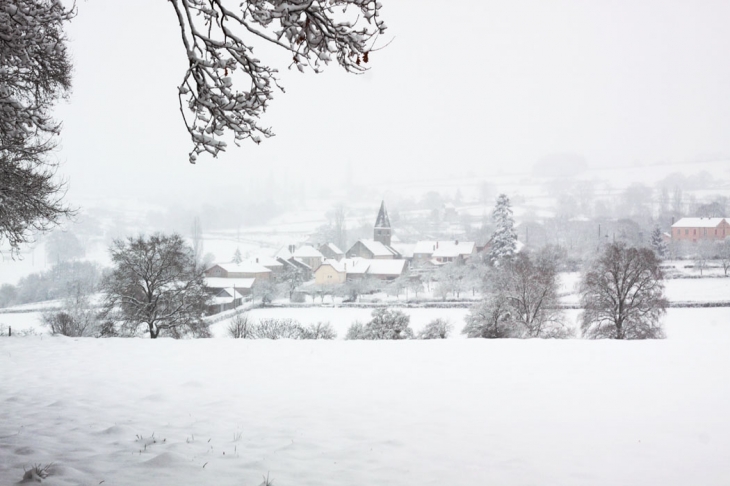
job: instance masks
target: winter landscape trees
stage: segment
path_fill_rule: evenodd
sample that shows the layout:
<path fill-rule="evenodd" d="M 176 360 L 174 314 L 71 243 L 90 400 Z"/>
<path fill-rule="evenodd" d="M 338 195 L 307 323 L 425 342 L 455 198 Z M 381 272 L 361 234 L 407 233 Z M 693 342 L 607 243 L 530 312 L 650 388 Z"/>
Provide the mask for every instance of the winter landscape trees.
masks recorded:
<path fill-rule="evenodd" d="M 514 223 L 513 214 L 510 201 L 506 194 L 500 194 L 492 215 L 495 227 L 495 231 L 491 240 L 491 244 L 488 257 L 490 262 L 494 264 L 503 260 L 511 258 L 514 254 L 516 249 L 517 236 L 514 229 Z"/>
<path fill-rule="evenodd" d="M 126 333 L 135 334 L 140 326 L 145 326 L 151 338 L 157 338 L 160 334 L 175 337 L 190 336 L 203 337 L 208 336 L 208 327 L 201 319 L 209 297 L 205 291 L 203 273 L 198 269 L 193 251 L 178 234 L 155 234 L 148 237 L 140 236 L 123 240 L 115 240 L 110 250 L 113 268 L 101 286 L 106 296 L 105 309 L 107 317 L 118 322 Z"/>
<path fill-rule="evenodd" d="M 664 296 L 663 274 L 659 266 L 659 261 L 656 255 L 651 249 L 630 247 L 623 243 L 614 243 L 607 246 L 597 259 L 584 274 L 580 282 L 581 306 L 584 310 L 581 316 L 581 329 L 584 337 L 593 338 L 635 339 L 661 338 L 665 336 L 659 319 L 666 312 L 667 302 Z"/>
<path fill-rule="evenodd" d="M 386 26 L 379 18 L 381 5 L 373 0 L 316 1 L 298 4 L 285 0 L 271 0 L 238 4 L 221 0 L 171 0 L 180 26 L 184 47 L 190 63 L 179 88 L 180 104 L 186 126 L 194 145 L 189 161 L 195 162 L 199 154 L 205 152 L 216 155 L 227 146 L 221 137 L 229 130 L 237 143 L 248 138 L 259 144 L 262 137 L 272 137 L 273 131 L 260 125 L 258 120 L 279 86 L 275 68 L 263 64 L 252 52 L 256 41 L 263 41 L 289 52 L 293 65 L 302 72 L 309 68 L 319 73 L 323 66 L 334 60 L 348 72 L 360 73 L 364 71 L 377 36 L 385 31 Z M 245 89 L 235 89 L 242 83 L 249 83 Z"/>
<path fill-rule="evenodd" d="M 62 201 L 64 184 L 55 178 L 56 164 L 47 156 L 57 146 L 54 137 L 60 133 L 61 125 L 52 119 L 51 112 L 56 100 L 66 96 L 71 87 L 71 62 L 67 51 L 64 24 L 74 16 L 74 10 L 65 8 L 60 1 L 26 0 L 1 0 L 0 5 L 0 119 L 0 243 L 6 240 L 12 253 L 18 253 L 21 244 L 30 239 L 33 231 L 44 231 L 54 226 L 72 212 Z"/>
<path fill-rule="evenodd" d="M 557 263 L 553 252 L 548 248 L 534 255 L 530 255 L 524 252 L 519 253 L 511 260 L 505 261 L 500 265 L 491 269 L 486 278 L 485 299 L 473 307 L 466 319 L 466 326 L 462 332 L 470 337 L 500 338 L 509 337 L 562 338 L 572 335 L 570 328 L 565 324 L 557 293 L 558 283 Z"/>
<path fill-rule="evenodd" d="M 376 40 L 387 28 L 380 17 L 381 4 L 373 0 L 316 1 L 301 3 L 279 0 L 240 3 L 224 0 L 171 0 L 171 5 L 179 24 L 182 42 L 189 63 L 178 89 L 180 110 L 193 144 L 188 160 L 193 164 L 201 153 L 216 155 L 227 148 L 226 135 L 237 143 L 249 138 L 257 143 L 274 134 L 258 120 L 280 87 L 276 68 L 268 66 L 253 54 L 254 47 L 261 43 L 284 50 L 291 56 L 291 65 L 304 72 L 307 68 L 319 72 L 333 60 L 348 72 L 361 73 L 365 71 Z M 50 115 L 54 103 L 70 91 L 72 66 L 67 50 L 64 26 L 75 14 L 75 8 L 67 9 L 57 0 L 1 0 L 0 5 L 0 111 L 0 241 L 7 240 L 13 253 L 30 238 L 33 231 L 44 231 L 57 224 L 72 211 L 62 203 L 64 185 L 55 178 L 55 165 L 47 156 L 53 148 L 61 127 Z"/>

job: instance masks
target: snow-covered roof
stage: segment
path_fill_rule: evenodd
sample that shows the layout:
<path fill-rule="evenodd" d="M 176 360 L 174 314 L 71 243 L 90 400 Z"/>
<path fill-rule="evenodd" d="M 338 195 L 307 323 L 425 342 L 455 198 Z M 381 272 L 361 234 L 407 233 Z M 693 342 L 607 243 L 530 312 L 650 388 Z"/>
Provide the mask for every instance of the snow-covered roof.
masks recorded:
<path fill-rule="evenodd" d="M 402 274 L 405 267 L 406 261 L 401 259 L 385 259 L 381 260 L 369 260 L 369 266 L 366 273 L 370 275 L 375 275 L 398 276 Z"/>
<path fill-rule="evenodd" d="M 295 250 L 293 254 L 294 258 L 317 258 L 315 257 L 323 258 L 322 253 L 315 248 L 309 245 L 304 245 Z"/>
<path fill-rule="evenodd" d="M 726 218 L 682 218 L 676 222 L 671 226 L 674 228 L 714 228 L 718 226 L 721 222 L 726 220 Z"/>
<path fill-rule="evenodd" d="M 415 246 L 413 250 L 414 254 L 432 254 L 435 250 L 436 245 L 436 241 L 418 241 Z"/>
<path fill-rule="evenodd" d="M 323 267 L 330 266 L 339 273 L 344 273 L 345 269 L 344 264 L 345 260 L 340 261 L 333 259 L 325 259 L 315 272 L 316 273 L 320 271 Z"/>
<path fill-rule="evenodd" d="M 422 254 L 431 255 L 434 257 L 448 257 L 467 256 L 472 254 L 475 249 L 475 242 L 452 240 L 447 241 L 418 241 L 413 251 L 414 254 Z"/>
<path fill-rule="evenodd" d="M 283 267 L 283 264 L 274 257 L 264 256 L 255 257 L 245 260 L 250 263 L 256 263 L 265 267 Z"/>
<path fill-rule="evenodd" d="M 335 244 L 331 243 L 328 243 L 323 246 L 326 246 L 331 251 L 335 254 L 340 255 L 344 255 L 344 252 L 338 248 Z"/>
<path fill-rule="evenodd" d="M 416 245 L 412 243 L 408 243 L 392 242 L 391 247 L 397 251 L 400 255 L 404 257 L 409 258 L 413 257 L 414 250 Z"/>
<path fill-rule="evenodd" d="M 280 258 L 284 260 L 290 260 L 293 256 L 286 246 L 282 248 L 276 253 L 275 258 Z"/>
<path fill-rule="evenodd" d="M 256 278 L 232 278 L 210 277 L 205 279 L 205 285 L 210 288 L 216 289 L 233 288 L 250 289 L 254 284 Z"/>
<path fill-rule="evenodd" d="M 271 270 L 260 264 L 255 263 L 255 261 L 245 261 L 237 264 L 233 262 L 215 264 L 222 268 L 229 273 L 266 273 L 271 272 Z"/>
<path fill-rule="evenodd" d="M 402 274 L 405 267 L 406 261 L 401 259 L 383 259 L 379 260 L 373 259 L 353 258 L 338 260 L 326 259 L 317 270 L 317 273 L 323 267 L 328 265 L 335 269 L 338 273 L 345 273 L 349 275 L 358 274 L 397 276 Z"/>
<path fill-rule="evenodd" d="M 223 288 L 213 297 L 212 302 L 217 305 L 231 303 L 234 298 L 234 293 L 236 299 L 243 298 L 245 297 L 242 294 L 232 288 Z"/>
<path fill-rule="evenodd" d="M 388 247 L 380 242 L 370 239 L 362 239 L 358 241 L 365 246 L 375 257 L 382 256 L 393 256 L 397 254 L 396 251 Z"/>
<path fill-rule="evenodd" d="M 360 258 L 351 258 L 349 259 L 344 259 L 339 262 L 343 264 L 344 271 L 348 274 L 363 274 L 367 273 L 369 268 L 370 264 L 373 260 L 366 259 Z"/>

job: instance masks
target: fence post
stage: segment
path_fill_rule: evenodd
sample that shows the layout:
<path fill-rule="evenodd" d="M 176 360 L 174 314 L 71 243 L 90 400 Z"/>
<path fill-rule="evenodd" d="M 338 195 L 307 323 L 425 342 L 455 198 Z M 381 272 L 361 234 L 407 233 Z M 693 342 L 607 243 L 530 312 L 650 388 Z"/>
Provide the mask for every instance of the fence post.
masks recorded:
<path fill-rule="evenodd" d="M 12 328 L 10 325 L 8 328 L 8 336 L 11 337 L 12 335 Z"/>

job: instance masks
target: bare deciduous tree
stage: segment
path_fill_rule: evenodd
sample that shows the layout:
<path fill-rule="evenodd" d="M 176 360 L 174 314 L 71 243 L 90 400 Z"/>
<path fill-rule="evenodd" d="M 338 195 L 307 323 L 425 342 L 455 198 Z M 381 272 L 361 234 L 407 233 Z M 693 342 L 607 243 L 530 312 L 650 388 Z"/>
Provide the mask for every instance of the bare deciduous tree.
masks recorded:
<path fill-rule="evenodd" d="M 102 289 L 106 293 L 105 313 L 121 323 L 122 328 L 133 334 L 142 325 L 147 326 L 151 338 L 156 338 L 162 333 L 177 338 L 189 335 L 197 337 L 209 337 L 208 326 L 201 319 L 209 298 L 205 291 L 203 273 L 197 267 L 192 250 L 178 234 L 166 235 L 157 233 L 147 238 L 141 236 L 124 240 L 115 240 L 110 249 L 113 269 L 103 282 Z"/>
<path fill-rule="evenodd" d="M 497 338 L 505 337 L 564 338 L 571 336 L 574 332 L 565 325 L 562 312 L 558 304 L 558 277 L 556 256 L 552 247 L 547 247 L 532 257 L 525 253 L 518 253 L 512 260 L 492 269 L 486 276 L 486 301 L 474 306 L 467 317 L 467 325 L 463 332 L 470 337 L 480 337 Z"/>
<path fill-rule="evenodd" d="M 725 277 L 728 276 L 728 272 L 730 269 L 730 237 L 728 237 L 716 243 L 716 251 L 723 269 Z"/>
<path fill-rule="evenodd" d="M 216 155 L 227 146 L 221 138 L 229 130 L 237 143 L 248 138 L 258 144 L 263 137 L 273 136 L 272 130 L 259 125 L 259 119 L 273 97 L 276 88 L 282 89 L 278 83 L 277 70 L 263 64 L 253 52 L 255 41 L 262 41 L 290 52 L 293 66 L 303 72 L 308 67 L 318 72 L 333 59 L 348 72 L 360 73 L 365 70 L 376 37 L 387 29 L 379 17 L 381 6 L 376 0 L 314 0 L 305 2 L 292 0 L 247 0 L 239 2 L 223 0 L 171 0 L 180 26 L 189 66 L 179 87 L 180 109 L 194 144 L 189 161 L 194 164 L 198 155 L 205 152 Z M 248 81 L 247 89 L 238 89 L 234 86 Z"/>
<path fill-rule="evenodd" d="M 581 303 L 584 310 L 581 315 L 581 329 L 584 337 L 593 338 L 635 339 L 661 338 L 665 336 L 659 319 L 666 312 L 667 302 L 664 296 L 663 274 L 659 266 L 659 260 L 654 252 L 648 248 L 629 247 L 623 243 L 613 243 L 606 246 L 602 253 L 583 275 L 580 283 Z"/>

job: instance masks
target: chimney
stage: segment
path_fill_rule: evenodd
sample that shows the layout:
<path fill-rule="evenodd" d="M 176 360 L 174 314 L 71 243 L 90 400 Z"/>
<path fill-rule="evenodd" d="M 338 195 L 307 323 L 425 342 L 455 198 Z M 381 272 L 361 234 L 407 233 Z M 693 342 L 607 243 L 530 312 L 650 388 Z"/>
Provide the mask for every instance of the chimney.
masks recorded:
<path fill-rule="evenodd" d="M 437 240 L 435 247 L 437 250 L 439 246 L 439 242 Z"/>
<path fill-rule="evenodd" d="M 455 240 L 455 245 L 458 246 L 459 242 L 458 240 Z"/>

